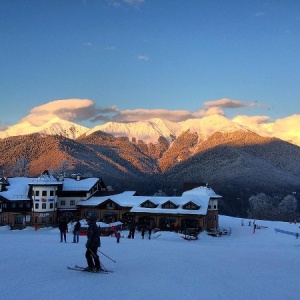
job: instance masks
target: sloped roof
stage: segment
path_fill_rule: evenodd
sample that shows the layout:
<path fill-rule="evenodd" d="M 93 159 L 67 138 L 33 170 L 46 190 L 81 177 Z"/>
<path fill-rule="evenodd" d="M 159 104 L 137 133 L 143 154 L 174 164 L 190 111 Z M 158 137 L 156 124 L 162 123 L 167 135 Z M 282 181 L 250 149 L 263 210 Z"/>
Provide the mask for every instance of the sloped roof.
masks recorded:
<path fill-rule="evenodd" d="M 96 197 L 96 195 L 87 200 L 80 201 L 77 205 L 95 207 L 101 204 L 110 199 L 117 204 L 123 207 L 132 207 L 130 211 L 131 212 L 158 213 L 183 214 L 199 215 L 199 214 L 203 215 L 207 214 L 207 210 L 210 197 L 217 198 L 222 198 L 221 196 L 216 194 L 211 188 L 203 187 L 199 187 L 192 190 L 183 193 L 182 196 L 171 197 L 155 196 L 135 196 L 135 191 L 129 191 L 114 195 Z M 201 207 L 197 210 L 191 210 L 183 209 L 183 205 L 188 203 L 192 202 Z M 170 201 L 179 206 L 176 209 L 162 208 L 162 205 L 168 201 Z M 143 203 L 148 200 L 158 205 L 156 208 L 148 208 L 139 206 Z"/>
<path fill-rule="evenodd" d="M 30 200 L 28 194 L 30 186 L 34 185 L 34 186 L 38 185 L 42 186 L 57 185 L 62 185 L 63 191 L 87 191 L 91 189 L 97 182 L 100 178 L 90 178 L 79 180 L 74 179 L 70 178 L 66 178 L 65 177 L 63 181 L 59 181 L 51 175 L 47 176 L 42 175 L 36 178 L 20 177 L 8 178 L 6 179 L 9 184 L 5 187 L 8 190 L 0 192 L 0 195 L 7 200 L 11 201 L 24 200 Z"/>
<path fill-rule="evenodd" d="M 70 178 L 64 178 L 63 182 L 63 186 L 62 190 L 65 191 L 89 191 L 99 180 L 99 178 L 87 178 L 79 180 L 74 179 Z"/>
<path fill-rule="evenodd" d="M 5 191 L 0 192 L 0 195 L 7 200 L 13 201 L 22 200 L 31 200 L 28 196 L 29 186 L 29 184 L 32 180 L 32 178 L 22 177 L 19 177 L 15 178 L 8 178 L 7 180 L 9 183 L 9 185 L 5 187 L 8 189 Z"/>

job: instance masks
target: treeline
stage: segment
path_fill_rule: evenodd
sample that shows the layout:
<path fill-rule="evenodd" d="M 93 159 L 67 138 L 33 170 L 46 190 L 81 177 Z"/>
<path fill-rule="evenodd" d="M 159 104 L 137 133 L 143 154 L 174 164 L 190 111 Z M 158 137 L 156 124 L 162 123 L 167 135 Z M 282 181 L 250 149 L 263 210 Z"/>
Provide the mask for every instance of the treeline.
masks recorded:
<path fill-rule="evenodd" d="M 250 218 L 263 220 L 282 221 L 293 222 L 297 217 L 298 205 L 298 201 L 295 195 L 291 195 L 283 196 L 279 195 L 272 197 L 267 195 L 263 193 L 259 193 L 259 194 L 251 196 L 249 199 L 249 204 L 248 217 Z"/>

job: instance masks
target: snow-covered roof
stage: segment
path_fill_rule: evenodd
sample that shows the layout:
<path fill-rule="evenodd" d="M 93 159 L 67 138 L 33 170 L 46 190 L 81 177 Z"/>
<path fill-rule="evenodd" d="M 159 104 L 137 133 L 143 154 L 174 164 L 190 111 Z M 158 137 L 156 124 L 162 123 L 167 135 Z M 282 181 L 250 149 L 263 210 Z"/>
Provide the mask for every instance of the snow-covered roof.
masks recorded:
<path fill-rule="evenodd" d="M 117 204 L 124 207 L 131 207 L 137 204 L 137 197 L 133 195 L 137 192 L 133 191 L 125 191 L 125 192 L 118 194 L 106 196 L 94 196 L 89 199 L 90 200 L 84 200 L 77 203 L 77 205 L 88 206 L 96 206 L 108 200 L 111 200 Z"/>
<path fill-rule="evenodd" d="M 99 178 L 87 178 L 79 180 L 74 179 L 70 178 L 64 178 L 63 183 L 63 191 L 89 191 L 99 180 Z"/>
<path fill-rule="evenodd" d="M 94 207 L 99 205 L 103 203 L 108 200 L 111 200 L 118 205 L 125 207 L 132 207 L 130 211 L 131 212 L 158 213 L 183 214 L 199 215 L 199 214 L 203 215 L 207 214 L 207 211 L 210 198 L 222 198 L 218 195 L 210 188 L 204 187 L 199 187 L 192 190 L 183 193 L 182 196 L 171 197 L 169 196 L 166 197 L 162 196 L 135 196 L 135 191 L 129 191 L 114 195 L 96 197 L 96 196 L 89 198 L 91 199 L 81 201 L 76 205 Z M 184 209 L 183 206 L 190 202 L 191 202 L 200 207 L 198 209 Z M 157 206 L 155 208 L 143 207 L 140 205 L 143 203 L 148 200 L 155 204 Z M 169 201 L 175 204 L 173 205 L 179 206 L 176 208 L 163 208 L 163 205 Z"/>
<path fill-rule="evenodd" d="M 9 184 L 10 185 L 6 186 L 7 190 L 5 191 L 0 192 L 0 195 L 7 199 L 8 200 L 16 201 L 17 200 L 29 200 L 28 194 L 29 188 L 29 184 L 31 183 L 32 179 L 33 178 L 22 177 L 19 177 L 15 178 L 8 178 L 7 180 Z"/>
<path fill-rule="evenodd" d="M 62 191 L 88 191 L 96 184 L 99 179 L 97 178 L 89 178 L 78 180 L 70 178 L 66 178 L 62 181 L 58 181 L 52 176 L 44 176 L 42 175 L 36 178 L 21 177 L 7 178 L 6 181 L 10 184 L 5 186 L 7 190 L 0 192 L 0 195 L 6 199 L 11 201 L 22 200 L 31 200 L 28 196 L 29 189 L 32 185 L 36 186 L 37 185 L 41 186 L 58 185 L 62 185 Z"/>

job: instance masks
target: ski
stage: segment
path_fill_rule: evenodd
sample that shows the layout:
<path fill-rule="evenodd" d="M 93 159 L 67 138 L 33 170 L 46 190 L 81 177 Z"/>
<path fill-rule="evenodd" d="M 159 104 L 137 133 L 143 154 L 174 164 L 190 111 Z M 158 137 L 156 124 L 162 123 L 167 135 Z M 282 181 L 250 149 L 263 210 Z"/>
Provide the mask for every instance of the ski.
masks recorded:
<path fill-rule="evenodd" d="M 68 266 L 67 269 L 77 271 L 91 273 L 100 273 L 105 274 L 112 273 L 112 271 L 105 270 L 95 271 L 92 270 L 90 271 L 84 269 L 86 268 L 82 267 L 76 265 L 73 267 Z"/>

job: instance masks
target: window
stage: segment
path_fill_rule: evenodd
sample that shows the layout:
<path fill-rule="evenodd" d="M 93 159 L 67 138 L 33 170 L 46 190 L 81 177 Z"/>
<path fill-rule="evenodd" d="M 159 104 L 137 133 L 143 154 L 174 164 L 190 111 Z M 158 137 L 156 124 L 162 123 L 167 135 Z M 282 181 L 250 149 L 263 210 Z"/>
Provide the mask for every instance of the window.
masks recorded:
<path fill-rule="evenodd" d="M 214 209 L 217 209 L 217 207 L 218 206 L 214 205 Z"/>
<path fill-rule="evenodd" d="M 30 203 L 26 203 L 26 208 L 30 208 Z"/>
<path fill-rule="evenodd" d="M 23 208 L 23 203 L 19 203 L 19 208 Z"/>
<path fill-rule="evenodd" d="M 107 202 L 106 208 L 109 209 L 114 209 L 115 208 L 115 204 L 111 201 Z"/>
<path fill-rule="evenodd" d="M 2 208 L 7 208 L 7 203 L 3 203 L 2 206 Z"/>
<path fill-rule="evenodd" d="M 35 196 L 39 196 L 40 191 L 38 190 L 35 191 Z"/>
<path fill-rule="evenodd" d="M 39 209 L 39 203 L 35 203 L 35 209 Z"/>
<path fill-rule="evenodd" d="M 6 222 L 6 217 L 1 217 L 1 222 L 4 223 Z"/>
<path fill-rule="evenodd" d="M 152 202 L 148 200 L 146 201 L 140 205 L 141 207 L 150 208 L 154 208 L 158 205 L 156 205 Z"/>
<path fill-rule="evenodd" d="M 160 206 L 162 206 L 162 208 L 167 209 L 174 209 L 178 207 L 178 206 L 173 203 L 174 202 L 168 201 Z"/>
<path fill-rule="evenodd" d="M 11 206 L 12 208 L 16 208 L 16 203 L 12 203 Z"/>
<path fill-rule="evenodd" d="M 42 191 L 42 196 L 47 196 L 47 191 Z"/>
<path fill-rule="evenodd" d="M 46 203 L 42 203 L 42 209 L 46 209 Z"/>
<path fill-rule="evenodd" d="M 66 201 L 64 200 L 62 200 L 61 203 L 62 206 L 66 205 Z"/>
<path fill-rule="evenodd" d="M 69 204 L 74 206 L 75 204 L 75 200 L 71 200 L 70 202 L 71 203 Z"/>
<path fill-rule="evenodd" d="M 197 205 L 193 202 L 191 201 L 186 204 L 184 205 L 183 206 L 184 209 L 193 210 L 197 210 L 201 207 Z"/>
<path fill-rule="evenodd" d="M 54 195 L 54 191 L 52 189 L 50 192 L 50 196 L 53 196 Z"/>
<path fill-rule="evenodd" d="M 23 216 L 21 217 L 17 216 L 15 219 L 15 224 L 23 224 L 24 220 L 23 221 Z"/>
<path fill-rule="evenodd" d="M 208 205 L 208 209 L 211 209 L 211 205 Z"/>
<path fill-rule="evenodd" d="M 52 209 L 53 209 L 53 203 L 50 203 L 49 208 Z"/>

